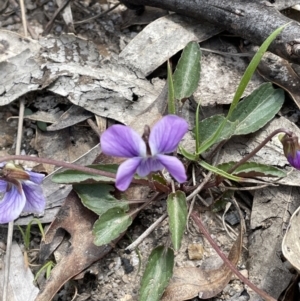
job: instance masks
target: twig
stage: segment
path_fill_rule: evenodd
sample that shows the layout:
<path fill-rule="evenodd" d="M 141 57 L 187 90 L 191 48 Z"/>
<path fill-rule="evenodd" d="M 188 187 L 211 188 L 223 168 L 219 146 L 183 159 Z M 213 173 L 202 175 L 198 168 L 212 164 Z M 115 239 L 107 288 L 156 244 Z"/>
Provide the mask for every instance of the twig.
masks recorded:
<path fill-rule="evenodd" d="M 102 134 L 101 133 L 100 130 L 97 125 L 93 122 L 93 120 L 89 118 L 88 120 L 87 118 L 87 122 L 93 131 L 98 135 Z"/>
<path fill-rule="evenodd" d="M 133 243 L 126 247 L 125 252 L 128 253 L 132 252 L 154 229 L 167 217 L 167 213 L 165 213 L 155 221 L 151 226 L 136 239 Z"/>
<path fill-rule="evenodd" d="M 74 26 L 75 25 L 86 23 L 97 18 L 99 18 L 105 15 L 111 11 L 113 10 L 121 4 L 119 3 L 116 4 L 107 10 L 96 15 L 87 19 L 86 19 L 79 21 L 74 22 Z"/>
<path fill-rule="evenodd" d="M 188 201 L 190 200 L 199 193 L 208 182 L 209 181 L 212 174 L 212 172 L 209 172 L 207 175 L 198 187 L 185 199 Z"/>
<path fill-rule="evenodd" d="M 220 249 L 216 243 L 212 238 L 200 219 L 195 212 L 192 212 L 191 215 L 192 218 L 197 225 L 199 229 L 203 234 L 217 253 L 226 264 L 231 271 L 238 276 L 241 281 L 242 281 L 254 291 L 264 299 L 267 301 L 276 301 L 275 299 L 262 290 L 257 287 L 248 279 L 242 275 L 230 261 L 223 253 Z"/>
<path fill-rule="evenodd" d="M 24 32 L 24 36 L 27 37 L 28 33 L 27 35 L 27 23 L 26 19 L 25 10 L 24 0 L 20 0 L 21 15 L 23 27 Z"/>
<path fill-rule="evenodd" d="M 66 0 L 55 12 L 51 19 L 47 24 L 43 33 L 41 34 L 44 36 L 48 34 L 49 34 L 50 30 L 51 30 L 54 23 L 54 21 L 60 12 L 69 4 L 70 0 Z"/>

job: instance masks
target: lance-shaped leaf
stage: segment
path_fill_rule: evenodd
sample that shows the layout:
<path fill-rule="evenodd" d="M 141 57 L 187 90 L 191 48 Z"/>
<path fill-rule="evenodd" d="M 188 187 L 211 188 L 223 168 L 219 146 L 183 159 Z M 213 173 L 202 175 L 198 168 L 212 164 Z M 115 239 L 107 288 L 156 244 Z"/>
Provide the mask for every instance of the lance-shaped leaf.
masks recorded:
<path fill-rule="evenodd" d="M 122 209 L 128 212 L 129 208 L 128 202 L 118 200 L 110 193 L 115 190 L 113 186 L 107 184 L 101 183 L 97 184 L 81 184 L 73 185 L 74 189 L 80 198 L 84 206 L 96 213 L 96 214 L 101 215 L 107 211 L 112 208 L 117 208 Z"/>
<path fill-rule="evenodd" d="M 258 177 L 256 176 L 265 177 L 279 177 L 281 178 L 286 177 L 286 173 L 280 169 L 276 168 L 276 167 L 263 164 L 254 162 L 245 162 L 234 170 L 232 174 L 242 177 Z M 218 164 L 217 168 L 225 171 L 226 172 L 232 168 L 237 162 L 230 162 L 226 163 Z"/>
<path fill-rule="evenodd" d="M 183 51 L 173 76 L 174 86 L 175 99 L 180 100 L 185 99 L 191 96 L 197 88 L 200 77 L 200 67 L 201 51 L 198 43 L 194 42 L 189 42 Z"/>
<path fill-rule="evenodd" d="M 186 226 L 188 210 L 187 211 L 186 197 L 183 191 L 176 191 L 175 193 L 171 193 L 168 197 L 167 202 L 167 208 L 169 219 L 169 225 L 171 234 L 171 238 L 174 248 L 176 251 L 180 249 L 182 237 L 184 233 Z"/>
<path fill-rule="evenodd" d="M 148 261 L 141 283 L 140 294 L 139 301 L 159 301 L 173 273 L 174 259 L 174 254 L 173 250 L 169 248 L 164 248 L 163 246 L 159 246 L 153 250 L 150 255 Z"/>
<path fill-rule="evenodd" d="M 199 122 L 199 137 L 200 145 L 201 147 L 201 142 L 208 140 L 209 138 L 213 136 L 215 132 L 222 123 L 223 122 L 225 122 L 225 126 L 224 126 L 220 135 L 216 140 L 215 143 L 217 143 L 230 138 L 235 132 L 235 130 L 237 126 L 237 122 L 233 122 L 226 120 L 225 116 L 219 115 L 215 115 L 213 116 L 205 119 Z"/>
<path fill-rule="evenodd" d="M 264 42 L 260 47 L 252 59 L 243 76 L 237 89 L 232 102 L 228 113 L 226 119 L 229 120 L 239 101 L 245 89 L 260 61 L 263 55 L 266 51 L 269 46 L 276 37 L 288 24 L 285 24 L 274 31 Z M 222 130 L 226 123 L 225 119 L 212 136 L 203 142 L 203 144 L 198 150 L 197 154 L 201 154 L 213 145 L 218 138 L 222 131 Z"/>
<path fill-rule="evenodd" d="M 263 127 L 266 123 L 270 121 L 280 109 L 284 101 L 284 91 L 281 89 L 274 89 L 271 83 L 265 83 L 253 92 L 237 105 L 228 121 L 223 115 L 216 115 L 202 120 L 199 124 L 199 135 L 200 143 L 207 140 L 212 137 L 220 125 L 225 121 L 225 126 L 223 127 L 221 133 L 214 143 L 217 143 L 229 138 L 234 135 L 245 135 L 256 131 Z"/>
<path fill-rule="evenodd" d="M 210 165 L 210 164 L 200 159 L 199 164 L 200 165 L 204 168 L 215 173 L 216 174 L 221 176 L 222 177 L 235 181 L 239 182 L 243 180 L 243 178 L 235 176 L 235 175 L 230 174 L 223 170 L 218 168 L 218 167 Z"/>
<path fill-rule="evenodd" d="M 56 183 L 72 184 L 77 183 L 79 184 L 84 183 L 92 183 L 99 182 L 114 183 L 114 179 L 100 175 L 97 175 L 84 172 L 75 170 L 65 170 L 65 171 L 58 173 L 54 174 L 52 177 L 52 181 Z M 96 165 L 90 165 L 86 167 L 88 167 L 96 169 L 103 171 L 114 173 L 116 173 L 119 166 L 120 165 L 114 164 L 98 164 Z"/>
<path fill-rule="evenodd" d="M 238 122 L 237 126 L 234 132 L 234 135 L 244 135 L 255 132 L 264 126 L 268 122 L 272 119 L 282 106 L 284 101 L 284 91 L 281 89 L 274 89 L 271 83 L 265 83 L 258 88 L 249 95 L 243 101 L 239 102 L 237 106 L 230 117 L 229 120 L 233 122 Z"/>
<path fill-rule="evenodd" d="M 93 227 L 93 235 L 95 235 L 94 241 L 95 245 L 100 246 L 108 243 L 115 239 L 131 225 L 132 221 L 132 217 L 128 214 L 124 212 L 124 210 L 117 208 L 112 208 L 107 211 L 103 214 L 101 216 L 95 223 Z"/>
<path fill-rule="evenodd" d="M 168 113 L 171 114 L 176 114 L 176 108 L 174 91 L 174 87 L 172 71 L 170 61 L 168 60 L 167 68 L 167 72 L 168 94 Z"/>

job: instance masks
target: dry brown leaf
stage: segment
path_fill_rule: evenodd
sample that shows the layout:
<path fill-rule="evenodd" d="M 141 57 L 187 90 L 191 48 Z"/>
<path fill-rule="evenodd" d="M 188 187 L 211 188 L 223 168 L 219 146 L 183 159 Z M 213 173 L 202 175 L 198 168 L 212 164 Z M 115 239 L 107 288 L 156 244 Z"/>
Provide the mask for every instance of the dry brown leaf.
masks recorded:
<path fill-rule="evenodd" d="M 53 249 L 57 247 L 57 243 L 62 242 L 62 231 L 64 230 L 71 235 L 70 244 L 64 255 L 52 271 L 50 277 L 36 299 L 36 301 L 50 301 L 63 284 L 70 279 L 78 274 L 94 262 L 105 256 L 112 248 L 111 244 L 99 247 L 93 244 L 94 238 L 92 234 L 93 223 L 97 220 L 97 215 L 84 207 L 76 193 L 72 191 L 69 195 L 54 220 L 47 231 L 46 235 L 45 244 L 42 245 L 40 255 L 41 257 L 46 258 L 50 255 Z M 59 238 L 56 242 L 56 234 L 58 234 Z M 56 244 L 52 245 L 52 240 Z"/>
<path fill-rule="evenodd" d="M 203 270 L 199 268 L 191 268 L 187 267 L 175 269 L 173 276 L 163 296 L 162 301 L 181 301 L 190 299 L 198 296 L 202 299 L 207 299 L 212 297 L 221 292 L 231 279 L 232 272 L 224 262 L 218 269 L 210 270 Z M 233 263 L 231 264 L 236 265 L 239 259 L 242 248 L 242 235 L 241 232 L 237 239 L 234 243 L 227 258 Z"/>
<path fill-rule="evenodd" d="M 94 114 L 86 110 L 82 107 L 76 106 L 77 105 L 72 105 L 68 110 L 61 115 L 60 116 L 53 124 L 47 127 L 47 131 L 54 131 L 63 129 L 79 123 L 86 120 L 87 119 L 93 117 Z"/>
<path fill-rule="evenodd" d="M 37 129 L 35 140 L 34 147 L 38 152 L 40 157 L 44 157 L 47 158 L 51 157 L 60 160 L 64 161 L 71 162 L 75 160 L 80 157 L 91 149 L 99 143 L 99 137 L 88 127 L 84 127 L 75 126 L 52 132 L 43 132 Z M 45 167 L 48 173 L 50 173 L 54 170 L 54 166 L 45 164 Z"/>
<path fill-rule="evenodd" d="M 294 101 L 298 108 L 300 108 L 300 93 L 299 88 L 300 82 L 300 78 L 294 70 L 289 62 L 274 54 L 267 52 L 264 56 L 260 63 L 258 67 L 258 71 L 261 76 L 265 79 L 274 83 L 283 89 L 286 90 Z"/>
<path fill-rule="evenodd" d="M 300 272 L 300 243 L 299 239 L 300 219 L 300 207 L 298 207 L 298 208 L 291 217 L 289 225 L 285 235 L 282 242 L 282 251 L 285 258 Z"/>
<path fill-rule="evenodd" d="M 64 204 L 60 209 L 55 219 L 47 230 L 45 242 L 41 248 L 40 255 L 43 260 L 47 259 L 55 249 L 60 248 L 60 260 L 51 272 L 51 276 L 47 281 L 35 301 L 51 301 L 57 292 L 66 282 L 80 273 L 90 266 L 94 262 L 104 257 L 107 253 L 111 251 L 117 241 L 122 238 L 123 234 L 109 244 L 102 246 L 97 246 L 93 243 L 94 237 L 92 234 L 92 228 L 94 223 L 99 216 L 94 213 L 83 206 L 79 198 L 76 193 L 72 191 L 67 198 Z M 126 191 L 127 198 L 145 198 L 149 191 L 147 190 L 142 190 L 137 186 Z M 71 235 L 70 239 L 65 238 L 65 232 Z"/>
<path fill-rule="evenodd" d="M 25 265 L 24 258 L 22 251 L 20 247 L 17 243 L 13 243 L 11 253 L 10 268 L 11 274 L 9 278 L 8 291 L 8 301 L 34 301 L 37 295 L 39 290 L 34 284 L 34 276 L 29 268 Z M 5 269 L 1 268 L 0 271 L 0 279 L 4 279 Z M 0 284 L 0 292 L 1 300 L 3 293 L 3 288 Z"/>
<path fill-rule="evenodd" d="M 201 42 L 217 34 L 224 30 L 210 23 L 196 20 L 176 14 L 172 14 L 160 18 L 151 23 L 140 32 L 122 51 L 119 56 L 119 60 L 129 67 L 133 70 L 136 70 L 146 76 L 152 73 L 157 68 L 168 60 L 172 56 L 185 47 L 188 42 L 193 41 Z"/>

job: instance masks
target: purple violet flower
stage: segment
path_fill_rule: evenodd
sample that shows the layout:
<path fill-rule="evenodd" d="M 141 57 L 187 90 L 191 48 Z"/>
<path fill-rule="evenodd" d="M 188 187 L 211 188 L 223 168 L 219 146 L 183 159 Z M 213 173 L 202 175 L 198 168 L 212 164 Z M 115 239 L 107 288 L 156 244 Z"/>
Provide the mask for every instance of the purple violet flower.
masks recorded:
<path fill-rule="evenodd" d="M 0 200 L 0 218 L 0 224 L 8 223 L 18 218 L 21 212 L 36 213 L 43 213 L 45 206 L 45 198 L 42 189 L 39 185 L 43 182 L 44 175 L 26 170 L 19 166 L 15 165 L 12 163 L 1 163 L 0 166 L 4 168 L 0 171 Z"/>
<path fill-rule="evenodd" d="M 300 147 L 298 139 L 299 138 L 295 135 L 290 136 L 286 134 L 282 135 L 279 135 L 279 139 L 283 146 L 284 153 L 290 165 L 297 169 L 300 169 Z"/>
<path fill-rule="evenodd" d="M 166 168 L 170 174 L 174 177 L 177 182 L 181 183 L 185 182 L 187 178 L 184 166 L 178 158 L 172 156 L 164 155 L 166 153 L 171 153 L 175 151 L 179 143 L 188 130 L 188 124 L 184 119 L 174 115 L 167 115 L 157 122 L 153 127 L 151 131 L 147 125 L 145 128 L 145 132 L 142 138 L 141 136 L 128 126 L 118 125 L 114 125 L 107 129 L 101 136 L 101 146 L 103 153 L 112 156 L 130 158 L 119 166 L 116 176 L 116 187 L 122 191 L 126 190 L 130 184 L 135 173 L 142 177 L 146 176 L 150 173 Z"/>

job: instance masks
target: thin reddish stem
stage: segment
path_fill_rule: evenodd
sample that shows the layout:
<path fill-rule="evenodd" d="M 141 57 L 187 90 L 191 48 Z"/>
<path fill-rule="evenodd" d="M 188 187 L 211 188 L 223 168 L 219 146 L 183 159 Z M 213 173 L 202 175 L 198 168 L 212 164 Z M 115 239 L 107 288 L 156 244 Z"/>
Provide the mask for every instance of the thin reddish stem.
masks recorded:
<path fill-rule="evenodd" d="M 242 281 L 254 291 L 263 298 L 267 301 L 277 301 L 273 297 L 267 294 L 267 293 L 260 289 L 256 286 L 248 279 L 241 274 L 237 269 L 223 253 L 220 249 L 216 243 L 212 238 L 200 219 L 194 211 L 191 215 L 191 216 L 205 237 L 206 238 L 217 253 L 226 264 L 230 270 L 238 276 L 241 281 Z"/>
<path fill-rule="evenodd" d="M 226 172 L 231 174 L 237 167 L 238 167 L 249 160 L 252 157 L 264 146 L 276 135 L 280 133 L 284 133 L 288 135 L 288 136 L 292 136 L 293 134 L 292 132 L 284 128 L 281 128 L 274 131 L 263 140 L 257 147 L 246 156 L 238 162 L 231 168 Z"/>
<path fill-rule="evenodd" d="M 8 156 L 0 157 L 0 163 L 9 161 L 18 160 L 31 161 L 39 163 L 43 163 L 71 169 L 81 171 L 87 173 L 104 176 L 107 177 L 114 179 L 116 176 L 116 174 L 111 172 L 104 171 L 92 168 L 65 162 L 46 158 L 35 157 L 23 155 L 12 155 Z M 134 183 L 141 184 L 145 184 L 145 180 L 132 179 L 133 184 Z"/>

